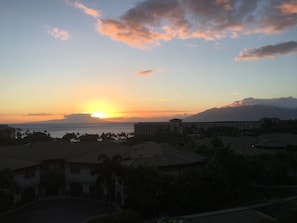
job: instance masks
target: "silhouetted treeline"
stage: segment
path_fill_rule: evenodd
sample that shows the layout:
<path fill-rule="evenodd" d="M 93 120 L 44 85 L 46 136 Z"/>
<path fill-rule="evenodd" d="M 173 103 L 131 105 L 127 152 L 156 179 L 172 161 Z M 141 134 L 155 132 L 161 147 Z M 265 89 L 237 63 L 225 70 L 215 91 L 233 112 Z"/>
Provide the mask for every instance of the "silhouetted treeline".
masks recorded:
<path fill-rule="evenodd" d="M 292 133 L 297 134 L 297 120 L 280 120 L 276 118 L 263 118 L 262 120 L 263 126 L 262 124 L 262 128 L 257 129 L 253 130 L 258 134 L 269 133 L 275 132 Z"/>
<path fill-rule="evenodd" d="M 41 132 L 30 132 L 28 129 L 25 133 L 21 133 L 21 129 L 18 129 L 16 133 L 16 138 L 14 138 L 0 137 L 0 145 L 14 145 L 30 143 L 36 142 L 40 142 L 58 140 L 63 140 L 75 142 L 86 142 L 107 141 L 111 141 L 126 140 L 134 136 L 134 134 L 132 133 L 127 133 L 123 132 L 116 134 L 110 132 L 106 133 L 103 132 L 101 135 L 97 134 L 87 134 L 89 133 L 82 134 L 71 132 L 73 133 L 66 133 L 61 139 L 59 138 L 53 138 L 47 131 Z"/>
<path fill-rule="evenodd" d="M 144 217 L 151 217 L 164 214 L 173 215 L 180 215 L 220 209 L 241 206 L 264 201 L 280 196 L 285 196 L 294 193 L 287 189 L 271 194 L 269 190 L 265 188 L 265 185 L 288 185 L 297 184 L 297 150 L 284 150 L 279 152 L 262 154 L 251 156 L 246 156 L 236 153 L 230 149 L 228 145 L 224 145 L 220 138 L 216 136 L 212 138 L 212 146 L 203 145 L 199 145 L 192 147 L 194 152 L 208 157 L 207 162 L 202 166 L 195 167 L 183 172 L 180 176 L 168 175 L 159 169 L 143 166 L 129 169 L 125 176 L 127 200 L 126 207 L 134 209 L 140 212 Z"/>

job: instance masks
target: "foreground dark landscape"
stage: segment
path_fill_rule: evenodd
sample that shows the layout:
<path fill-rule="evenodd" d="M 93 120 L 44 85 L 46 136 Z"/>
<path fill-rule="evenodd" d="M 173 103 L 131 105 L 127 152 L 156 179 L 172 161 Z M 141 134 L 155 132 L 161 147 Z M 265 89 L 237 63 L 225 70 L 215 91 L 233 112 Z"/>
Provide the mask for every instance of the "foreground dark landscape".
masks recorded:
<path fill-rule="evenodd" d="M 284 121 L 273 118 L 263 118 L 257 128 L 241 129 L 228 126 L 215 126 L 199 128 L 193 125 L 183 125 L 177 120 L 172 120 L 169 128 L 152 135 L 126 134 L 127 133 L 114 134 L 110 133 L 77 135 L 76 133 L 67 133 L 61 138 L 53 138 L 46 132 L 28 132 L 24 134 L 12 129 L 16 137 L 2 134 L 0 150 L 0 210 L 3 214 L 0 218 L 0 222 L 12 222 L 26 212 L 18 211 L 32 203 L 32 210 L 36 202 L 50 202 L 53 198 L 64 203 L 63 199 L 78 199 L 97 200 L 102 202 L 96 215 L 117 212 L 111 215 L 90 220 L 89 223 L 102 222 L 171 222 L 175 219 L 185 222 L 292 222 L 296 221 L 297 171 L 297 120 Z M 24 217 L 21 222 L 35 222 Z M 67 200 L 67 206 L 76 204 Z M 89 213 L 85 218 L 95 216 Z M 22 208 L 12 212 L 14 208 Z"/>

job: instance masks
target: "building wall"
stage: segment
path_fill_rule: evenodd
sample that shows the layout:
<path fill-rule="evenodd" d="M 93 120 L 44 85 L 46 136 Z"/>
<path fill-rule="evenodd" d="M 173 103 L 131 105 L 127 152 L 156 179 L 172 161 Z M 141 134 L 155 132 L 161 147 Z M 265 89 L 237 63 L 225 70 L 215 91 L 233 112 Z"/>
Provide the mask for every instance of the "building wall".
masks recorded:
<path fill-rule="evenodd" d="M 72 196 L 79 196 L 90 197 L 91 195 L 91 187 L 95 184 L 97 176 L 92 174 L 92 165 L 77 163 L 66 163 L 65 168 L 65 177 L 66 193 Z"/>
<path fill-rule="evenodd" d="M 257 121 L 238 121 L 234 122 L 189 122 L 183 123 L 184 128 L 185 127 L 189 127 L 194 126 L 198 129 L 206 129 L 214 127 L 231 127 L 236 128 L 240 130 L 246 130 L 253 129 L 261 127 L 261 122 Z"/>
<path fill-rule="evenodd" d="M 87 164 L 73 163 L 66 163 L 65 168 L 65 181 L 68 182 L 79 182 L 84 183 L 82 182 L 89 183 L 94 183 L 96 180 L 96 175 L 92 175 L 91 170 L 92 170 L 92 166 Z"/>
<path fill-rule="evenodd" d="M 16 171 L 15 170 L 14 178 L 15 182 L 16 182 L 20 189 L 19 193 L 14 193 L 14 203 L 24 203 L 35 200 L 39 197 L 40 185 L 40 178 L 41 174 L 40 167 L 39 165 L 37 166 L 33 166 L 20 169 Z M 28 194 L 28 191 L 32 191 L 29 193 L 31 193 L 30 198 L 26 198 L 26 194 Z"/>
<path fill-rule="evenodd" d="M 22 189 L 34 186 L 39 186 L 40 184 L 40 166 L 31 166 L 33 167 L 28 167 L 15 171 L 14 179 L 15 181 L 20 187 Z"/>
<path fill-rule="evenodd" d="M 14 139 L 15 137 L 15 129 L 10 127 L 7 125 L 2 125 L 1 123 L 0 128 L 0 137 L 5 138 Z"/>
<path fill-rule="evenodd" d="M 135 136 L 153 136 L 159 133 L 166 132 L 170 131 L 170 123 L 162 122 L 155 123 L 153 122 L 151 123 L 136 123 L 134 126 L 134 130 Z"/>
<path fill-rule="evenodd" d="M 261 127 L 261 122 L 257 121 L 250 121 L 222 122 L 186 122 L 182 123 L 181 121 L 172 121 L 168 122 L 154 122 L 140 123 L 136 123 L 134 126 L 134 130 L 135 136 L 139 137 L 140 136 L 144 136 L 148 137 L 150 136 L 154 136 L 160 133 L 168 132 L 173 131 L 178 132 L 182 132 L 183 128 L 194 127 L 198 129 L 207 129 L 213 127 L 232 127 L 236 128 L 240 130 L 248 130 L 257 128 Z"/>

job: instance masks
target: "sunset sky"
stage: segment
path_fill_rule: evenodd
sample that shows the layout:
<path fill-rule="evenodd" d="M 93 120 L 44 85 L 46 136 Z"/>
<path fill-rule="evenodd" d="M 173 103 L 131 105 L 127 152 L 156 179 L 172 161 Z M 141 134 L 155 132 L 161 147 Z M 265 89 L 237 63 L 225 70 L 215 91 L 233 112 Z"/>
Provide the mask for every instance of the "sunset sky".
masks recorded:
<path fill-rule="evenodd" d="M 26 0 L 8 0 L 0 2 L 0 123 L 13 123 L 57 119 L 74 114 L 92 114 L 97 117 L 106 118 L 117 118 L 174 116 L 197 113 L 209 108 L 223 106 L 237 100 L 249 97 L 262 98 L 297 97 L 297 0 L 142 0 Z"/>

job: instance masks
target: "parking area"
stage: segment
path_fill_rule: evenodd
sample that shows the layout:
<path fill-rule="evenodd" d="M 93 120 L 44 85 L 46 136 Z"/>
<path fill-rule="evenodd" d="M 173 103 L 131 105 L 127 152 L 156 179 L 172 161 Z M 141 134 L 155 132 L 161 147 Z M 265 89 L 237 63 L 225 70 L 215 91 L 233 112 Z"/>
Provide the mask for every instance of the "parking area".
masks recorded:
<path fill-rule="evenodd" d="M 82 223 L 86 219 L 113 211 L 110 205 L 106 202 L 99 200 L 94 200 L 70 198 L 61 198 L 57 199 L 52 199 L 39 201 L 25 207 L 19 209 L 7 214 L 0 216 L 0 222 L 7 223 L 63 223 L 67 222 L 72 223 Z"/>

